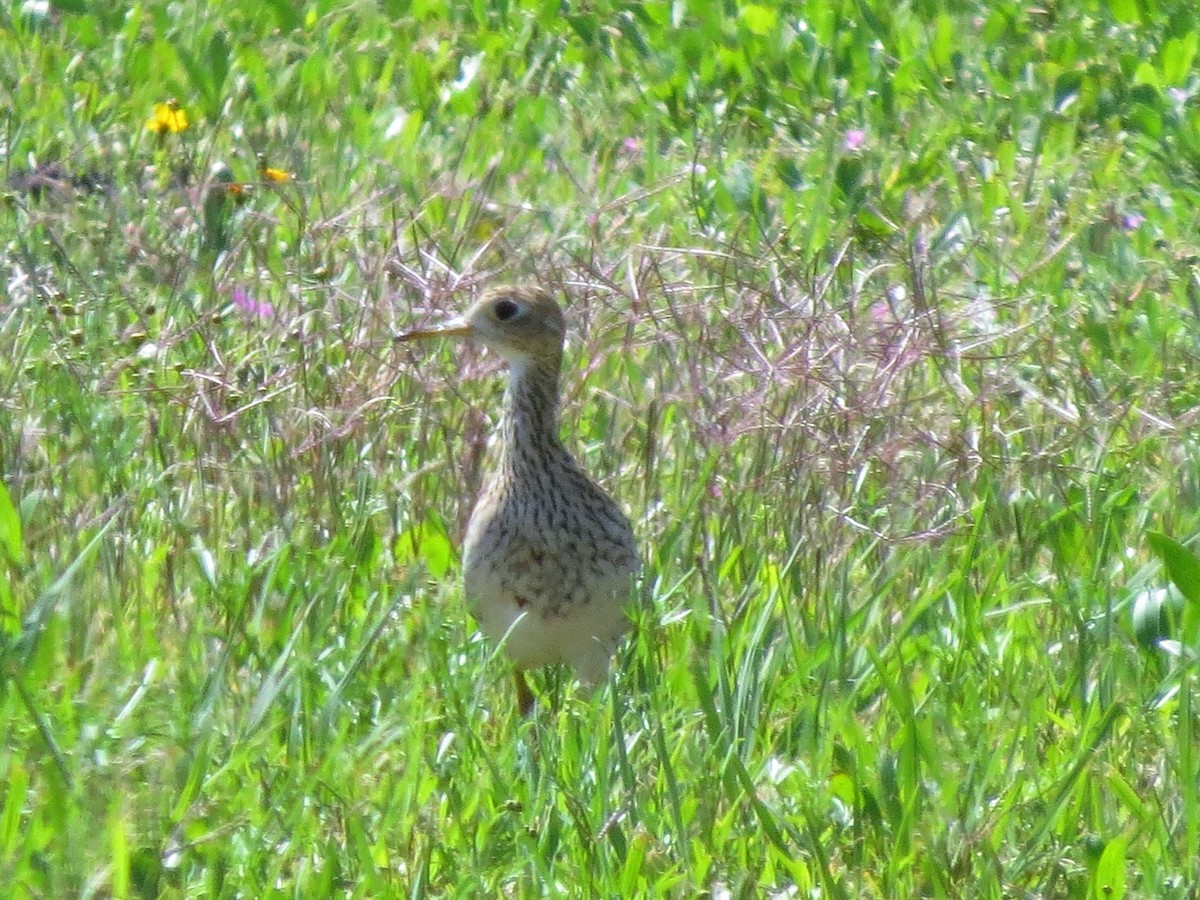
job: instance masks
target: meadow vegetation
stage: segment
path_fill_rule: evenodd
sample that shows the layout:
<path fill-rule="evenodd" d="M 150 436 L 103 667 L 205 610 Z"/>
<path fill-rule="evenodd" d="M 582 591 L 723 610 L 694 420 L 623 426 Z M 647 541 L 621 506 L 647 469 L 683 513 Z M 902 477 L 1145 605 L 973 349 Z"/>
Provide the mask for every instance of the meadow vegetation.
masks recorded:
<path fill-rule="evenodd" d="M 1200 527 L 1200 87 L 1196 9 L 1160 0 L 807 2 L 424 0 L 132 4 L 3 0 L 0 20 L 0 892 L 6 897 L 636 896 L 1196 898 L 1200 893 L 1200 564 L 1190 548 Z M 517 717 L 503 660 L 476 634 L 461 597 L 457 552 L 501 390 L 500 364 L 484 351 L 397 345 L 394 334 L 468 302 L 483 284 L 536 279 L 565 298 L 570 325 L 562 419 L 569 444 L 630 513 L 646 556 L 633 638 L 604 690 L 586 698 L 559 672 L 537 678 L 537 715 Z"/>

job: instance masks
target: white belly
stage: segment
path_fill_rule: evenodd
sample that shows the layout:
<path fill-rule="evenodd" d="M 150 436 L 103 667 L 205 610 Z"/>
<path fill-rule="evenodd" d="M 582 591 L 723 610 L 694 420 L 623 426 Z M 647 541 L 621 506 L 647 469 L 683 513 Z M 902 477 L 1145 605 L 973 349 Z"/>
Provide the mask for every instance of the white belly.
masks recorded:
<path fill-rule="evenodd" d="M 529 669 L 564 662 L 575 668 L 582 680 L 594 683 L 603 679 L 616 644 L 630 626 L 625 610 L 631 596 L 632 572 L 629 577 L 588 579 L 534 570 L 515 575 L 512 570 L 499 573 L 485 563 L 470 570 L 465 585 L 469 606 L 482 631 L 491 639 L 501 644 L 507 656 L 520 668 Z"/>

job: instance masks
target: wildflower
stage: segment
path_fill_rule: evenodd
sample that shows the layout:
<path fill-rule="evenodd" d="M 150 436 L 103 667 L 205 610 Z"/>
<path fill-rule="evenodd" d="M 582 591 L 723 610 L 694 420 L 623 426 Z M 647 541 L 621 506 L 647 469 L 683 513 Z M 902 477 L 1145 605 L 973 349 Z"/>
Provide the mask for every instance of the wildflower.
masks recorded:
<path fill-rule="evenodd" d="M 188 128 L 188 120 L 186 111 L 177 99 L 172 98 L 163 103 L 155 103 L 153 116 L 145 122 L 147 129 L 161 135 L 165 134 L 182 132 Z"/>
<path fill-rule="evenodd" d="M 238 182 L 233 182 L 225 185 L 225 194 L 238 205 L 245 203 L 249 197 L 252 185 Z"/>
<path fill-rule="evenodd" d="M 292 178 L 292 174 L 284 170 L 267 166 L 261 170 L 261 174 L 269 180 L 279 183 L 290 181 Z"/>
<path fill-rule="evenodd" d="M 285 170 L 268 166 L 265 154 L 258 154 L 259 174 L 265 179 L 277 183 L 283 183 L 291 181 L 293 177 L 291 173 Z"/>
<path fill-rule="evenodd" d="M 1145 221 L 1145 216 L 1137 212 L 1133 213 L 1128 213 L 1123 216 L 1121 222 L 1123 230 L 1132 231 L 1140 227 Z"/>
<path fill-rule="evenodd" d="M 274 315 L 273 306 L 267 301 L 257 301 L 247 295 L 244 289 L 239 286 L 232 289 L 231 295 L 234 306 L 242 312 L 249 316 L 261 318 L 268 318 Z"/>
<path fill-rule="evenodd" d="M 866 138 L 866 132 L 861 129 L 851 129 L 844 135 L 843 146 L 845 151 L 852 152 L 859 150 L 865 142 Z"/>

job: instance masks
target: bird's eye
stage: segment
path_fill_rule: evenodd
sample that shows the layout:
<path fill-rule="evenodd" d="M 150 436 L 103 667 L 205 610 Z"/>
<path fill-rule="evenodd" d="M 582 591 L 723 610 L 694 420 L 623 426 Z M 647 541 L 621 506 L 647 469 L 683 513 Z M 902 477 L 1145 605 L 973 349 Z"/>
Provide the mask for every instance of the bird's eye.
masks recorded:
<path fill-rule="evenodd" d="M 504 322 L 509 320 L 516 316 L 520 309 L 517 303 L 508 299 L 502 299 L 494 306 L 494 312 L 497 320 Z"/>

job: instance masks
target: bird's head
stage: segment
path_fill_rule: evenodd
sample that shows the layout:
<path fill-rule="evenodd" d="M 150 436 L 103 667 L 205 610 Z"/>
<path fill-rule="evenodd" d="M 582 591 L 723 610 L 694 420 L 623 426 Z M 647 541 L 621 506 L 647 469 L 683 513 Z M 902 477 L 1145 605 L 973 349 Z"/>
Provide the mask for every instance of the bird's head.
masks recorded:
<path fill-rule="evenodd" d="M 548 292 L 537 286 L 501 286 L 487 289 L 477 302 L 461 315 L 438 324 L 401 334 L 398 340 L 409 341 L 439 337 L 465 338 L 480 343 L 497 353 L 511 365 L 524 367 L 533 361 L 547 359 L 558 362 L 565 334 L 565 322 L 561 308 Z"/>

